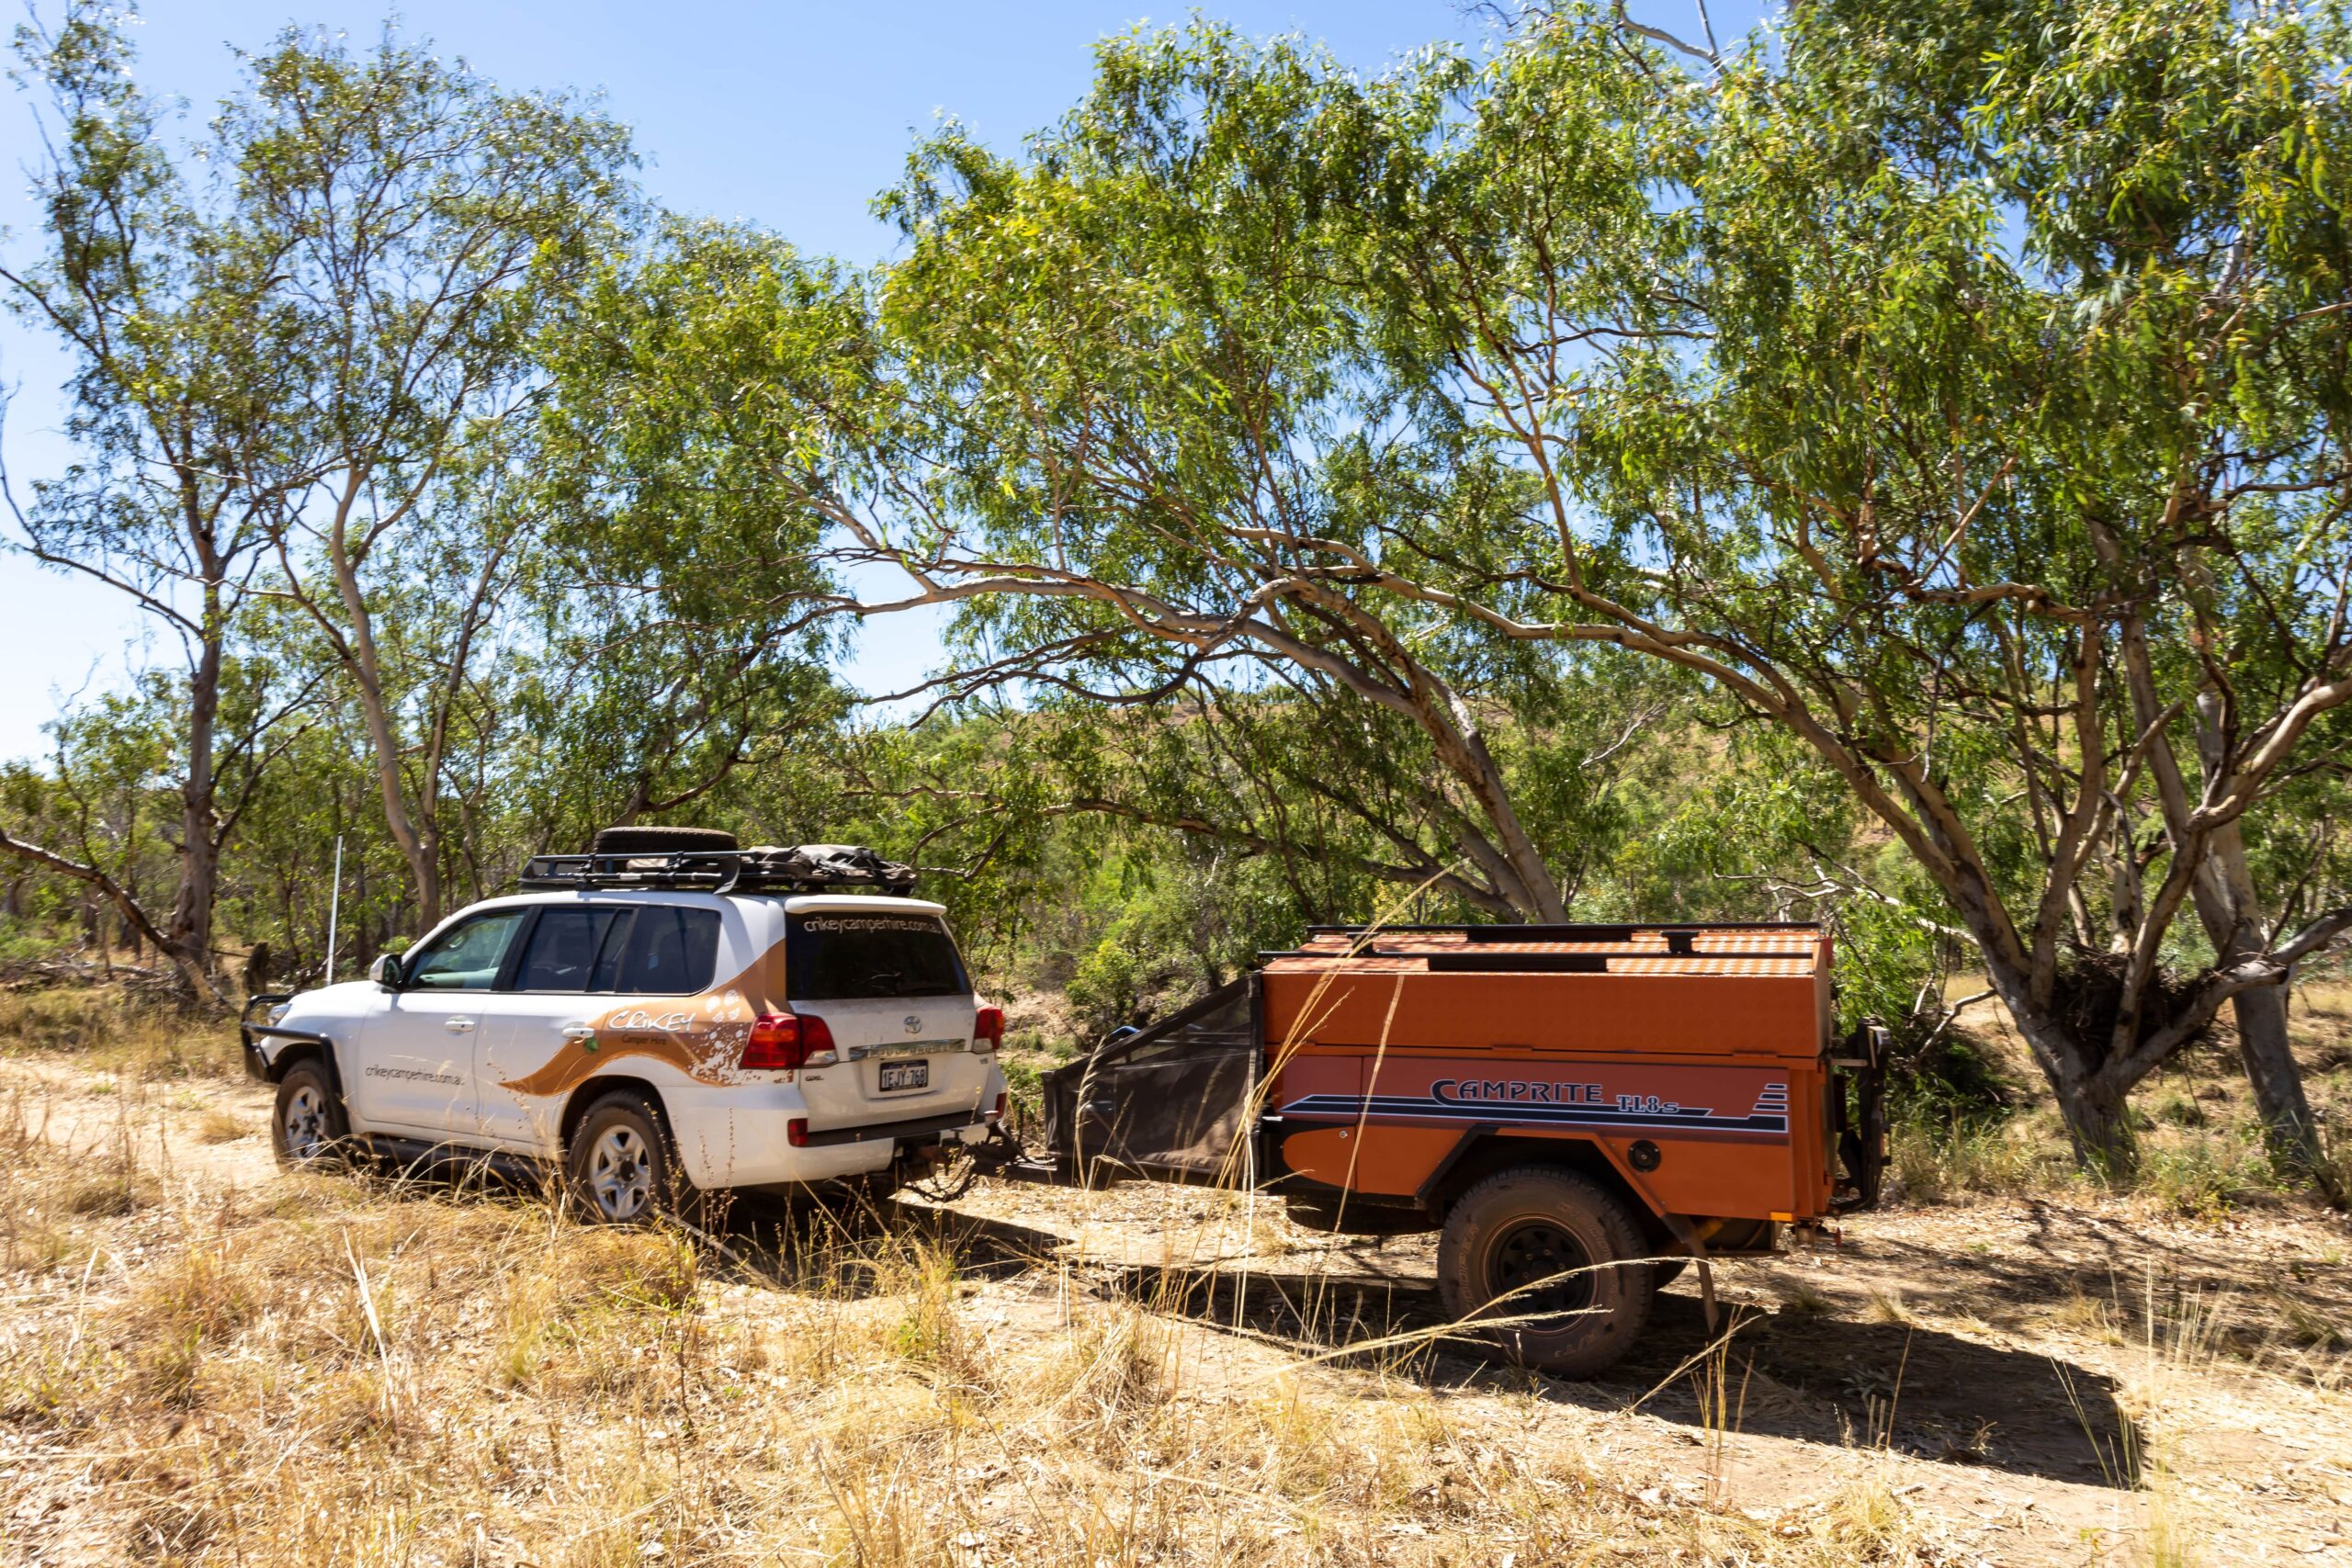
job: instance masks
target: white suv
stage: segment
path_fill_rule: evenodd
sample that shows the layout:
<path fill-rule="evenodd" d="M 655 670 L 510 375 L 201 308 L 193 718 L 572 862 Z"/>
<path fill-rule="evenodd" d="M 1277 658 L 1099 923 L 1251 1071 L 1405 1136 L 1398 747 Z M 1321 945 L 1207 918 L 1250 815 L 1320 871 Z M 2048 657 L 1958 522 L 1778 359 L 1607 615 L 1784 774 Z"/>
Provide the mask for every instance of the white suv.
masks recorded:
<path fill-rule="evenodd" d="M 358 1147 L 410 1164 L 452 1158 L 560 1168 L 592 1217 L 630 1222 L 703 1192 L 857 1180 L 885 1190 L 953 1144 L 982 1142 L 1005 1111 L 1001 1010 L 981 1005 L 938 905 L 903 896 L 912 875 L 865 851 L 832 846 L 737 851 L 730 837 L 685 829 L 634 829 L 600 833 L 594 853 L 534 860 L 518 896 L 481 902 L 449 918 L 405 955 L 379 958 L 368 978 L 283 998 L 256 998 L 243 1030 L 248 1071 L 279 1087 L 272 1134 L 281 1162 L 302 1165 Z M 877 895 L 829 890 L 846 886 L 899 889 Z"/>

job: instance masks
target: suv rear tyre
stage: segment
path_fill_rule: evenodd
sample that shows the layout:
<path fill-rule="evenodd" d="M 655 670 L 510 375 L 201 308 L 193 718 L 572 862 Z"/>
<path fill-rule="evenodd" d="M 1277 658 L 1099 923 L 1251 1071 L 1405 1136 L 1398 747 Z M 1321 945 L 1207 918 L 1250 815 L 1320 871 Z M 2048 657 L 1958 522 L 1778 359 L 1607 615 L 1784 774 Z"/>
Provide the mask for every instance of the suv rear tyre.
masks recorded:
<path fill-rule="evenodd" d="M 1531 1369 L 1572 1378 L 1594 1377 L 1618 1360 L 1638 1337 L 1650 1313 L 1653 1294 L 1650 1265 L 1638 1261 L 1646 1255 L 1640 1229 L 1619 1200 L 1585 1176 L 1556 1168 L 1532 1166 L 1504 1171 L 1477 1182 L 1452 1205 L 1442 1231 L 1437 1269 L 1446 1311 L 1466 1325 L 1483 1317 L 1524 1319 L 1496 1324 L 1484 1334 L 1500 1351 Z"/>
<path fill-rule="evenodd" d="M 618 1224 L 645 1224 L 662 1213 L 686 1215 L 695 1211 L 698 1194 L 678 1169 L 667 1131 L 658 1112 L 639 1094 L 616 1091 L 593 1104 L 571 1133 L 565 1155 L 566 1181 L 583 1218 L 591 1223 Z"/>
<path fill-rule="evenodd" d="M 348 1158 L 349 1129 L 344 1104 L 323 1063 L 313 1058 L 300 1061 L 288 1067 L 278 1085 L 271 1125 L 272 1148 L 278 1166 L 288 1169 L 339 1169 Z"/>

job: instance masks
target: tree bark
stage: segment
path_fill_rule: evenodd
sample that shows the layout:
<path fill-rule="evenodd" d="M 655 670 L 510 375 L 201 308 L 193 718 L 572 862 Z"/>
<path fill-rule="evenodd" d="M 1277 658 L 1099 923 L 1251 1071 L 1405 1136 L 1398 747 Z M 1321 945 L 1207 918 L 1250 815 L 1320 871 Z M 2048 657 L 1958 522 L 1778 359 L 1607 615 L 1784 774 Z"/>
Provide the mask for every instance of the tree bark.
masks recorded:
<path fill-rule="evenodd" d="M 2103 1074 L 2061 1078 L 2055 1085 L 2059 1108 L 2079 1163 L 2111 1179 L 2128 1176 L 2137 1168 L 2137 1145 L 2127 1116 L 2128 1089 L 2119 1089 Z"/>
<path fill-rule="evenodd" d="M 207 584 L 207 631 L 197 665 L 190 672 L 189 709 L 186 737 L 187 766 L 181 790 L 181 847 L 179 885 L 165 932 L 175 952 L 192 956 L 211 974 L 213 924 L 219 874 L 220 832 L 216 809 L 217 777 L 214 751 L 223 653 L 217 585 Z"/>
<path fill-rule="evenodd" d="M 2098 1070 L 2100 1057 L 2052 1017 L 2031 965 L 2005 963 L 1985 932 L 1971 931 L 1986 961 L 1987 977 L 2053 1090 L 2056 1104 L 2078 1163 L 2115 1178 L 2136 1169 L 2138 1150 L 2124 1109 L 2132 1085 Z M 1957 900 L 1964 919 L 1978 912 L 1967 901 Z"/>
<path fill-rule="evenodd" d="M 2307 1176 L 2324 1170 L 2317 1127 L 2291 1048 L 2284 987 L 2261 987 L 2239 994 L 2233 1001 L 2242 1058 L 2272 1156 Z M 2233 819 L 2211 832 L 2192 891 L 2198 913 L 2221 965 L 2263 953 L 2267 945 L 2260 903 L 2245 849 L 2241 822 Z M 2210 790 L 2225 763 L 2221 696 L 2209 687 L 2198 694 L 2195 712 L 2199 768 Z"/>
<path fill-rule="evenodd" d="M 437 824 L 435 807 L 438 781 L 438 757 L 427 757 L 418 811 L 412 813 L 403 794 L 401 763 L 402 754 L 385 693 L 370 612 L 358 575 L 358 566 L 347 541 L 347 516 L 359 497 L 365 471 L 355 465 L 346 482 L 328 541 L 328 563 L 348 626 L 348 637 L 335 637 L 352 678 L 371 745 L 387 827 L 409 866 L 419 902 L 420 931 L 428 931 L 439 921 L 442 898 Z M 332 623 L 311 604 L 311 615 L 332 631 Z"/>
<path fill-rule="evenodd" d="M 2264 1125 L 2266 1143 L 2274 1157 L 2306 1176 L 2319 1172 L 2324 1165 L 2318 1129 L 2292 1050 L 2285 990 L 2283 985 L 2256 987 L 2233 998 L 2240 1055 Z M 2258 917 L 2259 905 L 2238 823 L 2233 821 L 2210 836 L 2207 860 L 2195 892 L 2198 910 L 2220 963 L 2225 964 L 2261 954 L 2267 947 Z"/>
<path fill-rule="evenodd" d="M 2285 997 L 2281 987 L 2259 987 L 2233 998 L 2241 1056 L 2273 1156 L 2309 1175 L 2324 1169 L 2317 1129 L 2291 1050 Z M 2221 967 L 2258 955 L 2267 950 L 2259 898 L 2245 852 L 2241 822 L 2233 818 L 2206 832 L 2189 894 Z M 2149 761 L 2176 853 L 2191 836 L 2192 803 L 2170 739 L 2159 733 L 2149 745 Z M 2136 722 L 2144 727 L 2165 723 L 2143 627 L 2136 615 L 2126 619 L 2120 640 Z M 2200 776 L 2210 795 L 2226 764 L 2218 694 L 2209 687 L 2198 693 L 2194 718 Z M 2204 586 L 2202 568 L 2191 568 L 2190 581 Z"/>

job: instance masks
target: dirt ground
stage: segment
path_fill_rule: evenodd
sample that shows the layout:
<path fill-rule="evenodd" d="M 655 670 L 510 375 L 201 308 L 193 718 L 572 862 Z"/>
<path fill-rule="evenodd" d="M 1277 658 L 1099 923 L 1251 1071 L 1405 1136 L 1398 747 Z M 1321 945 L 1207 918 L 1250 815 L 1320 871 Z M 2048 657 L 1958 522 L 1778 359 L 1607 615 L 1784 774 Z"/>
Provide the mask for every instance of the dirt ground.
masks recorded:
<path fill-rule="evenodd" d="M 2298 1214 L 2194 1225 L 2160 1220 L 2126 1202 L 1976 1201 L 1853 1220 L 1837 1246 L 1719 1267 L 1716 1290 L 1730 1337 L 1718 1364 L 1694 1278 L 1670 1285 L 1634 1358 L 1598 1383 L 1550 1383 L 1491 1371 L 1471 1351 L 1442 1345 L 1415 1365 L 1415 1376 L 1469 1402 L 1495 1385 L 1538 1382 L 1547 1412 L 1527 1440 L 1566 1444 L 1724 1507 L 1776 1510 L 1825 1499 L 1866 1467 L 1924 1517 L 1960 1561 L 2086 1563 L 2144 1551 L 2151 1487 L 2199 1543 L 2198 1562 L 2352 1561 L 2352 1409 L 2343 1339 L 2315 1349 L 2278 1317 L 2278 1297 L 2290 1297 L 2299 1321 L 2352 1325 L 2352 1280 L 2343 1226 Z M 1274 1245 L 1212 1251 L 1226 1237 L 1209 1205 L 1147 1186 L 1091 1194 L 979 1189 L 960 1209 L 1069 1243 L 1070 1253 L 1208 1329 L 1314 1353 L 1442 1326 L 1430 1238 L 1330 1242 L 1277 1224 Z M 1198 1258 L 1193 1269 L 1165 1269 L 1166 1253 Z"/>
<path fill-rule="evenodd" d="M 1262 1201 L 1143 1185 L 1089 1194 L 984 1182 L 944 1210 L 910 1200 L 867 1216 L 741 1214 L 684 1266 L 655 1253 L 616 1266 L 529 1198 L 277 1173 L 265 1144 L 266 1092 L 238 1080 L 135 1081 L 24 1055 L 0 1061 L 0 1098 L 16 1130 L 0 1289 L 0 1562 L 50 1564 L 126 1562 L 1779 1562 L 2352 1563 L 2352 1236 L 2340 1215 L 2287 1201 L 2188 1217 L 2132 1197 L 1967 1198 L 1854 1219 L 1837 1246 L 1717 1270 L 1725 1333 L 1711 1336 L 1692 1276 L 1668 1290 L 1637 1356 L 1600 1382 L 1562 1383 L 1498 1367 L 1443 1336 L 1429 1239 L 1331 1240 L 1295 1229 Z M 628 1508 L 558 1481 L 591 1440 L 630 1479 Z M 1114 1335 L 1157 1347 L 1148 1373 L 1053 1372 L 1080 1350 L 1099 1369 Z M 638 1274 L 684 1267 L 685 1282 L 646 1307 Z M 822 1247 L 858 1261 L 864 1286 L 808 1262 Z"/>

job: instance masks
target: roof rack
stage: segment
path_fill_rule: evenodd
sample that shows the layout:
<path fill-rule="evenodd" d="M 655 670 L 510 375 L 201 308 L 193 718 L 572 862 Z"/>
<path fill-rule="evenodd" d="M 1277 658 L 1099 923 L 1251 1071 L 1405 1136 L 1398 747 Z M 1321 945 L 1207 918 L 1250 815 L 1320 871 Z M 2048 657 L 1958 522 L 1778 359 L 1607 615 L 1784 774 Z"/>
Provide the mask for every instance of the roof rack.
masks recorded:
<path fill-rule="evenodd" d="M 523 891 L 662 889 L 699 891 L 718 894 L 853 890 L 900 897 L 911 896 L 917 874 L 912 867 L 886 861 L 872 850 L 855 846 L 808 845 L 788 848 L 763 846 L 744 850 L 694 850 L 665 852 L 552 854 L 531 857 L 517 882 Z"/>

